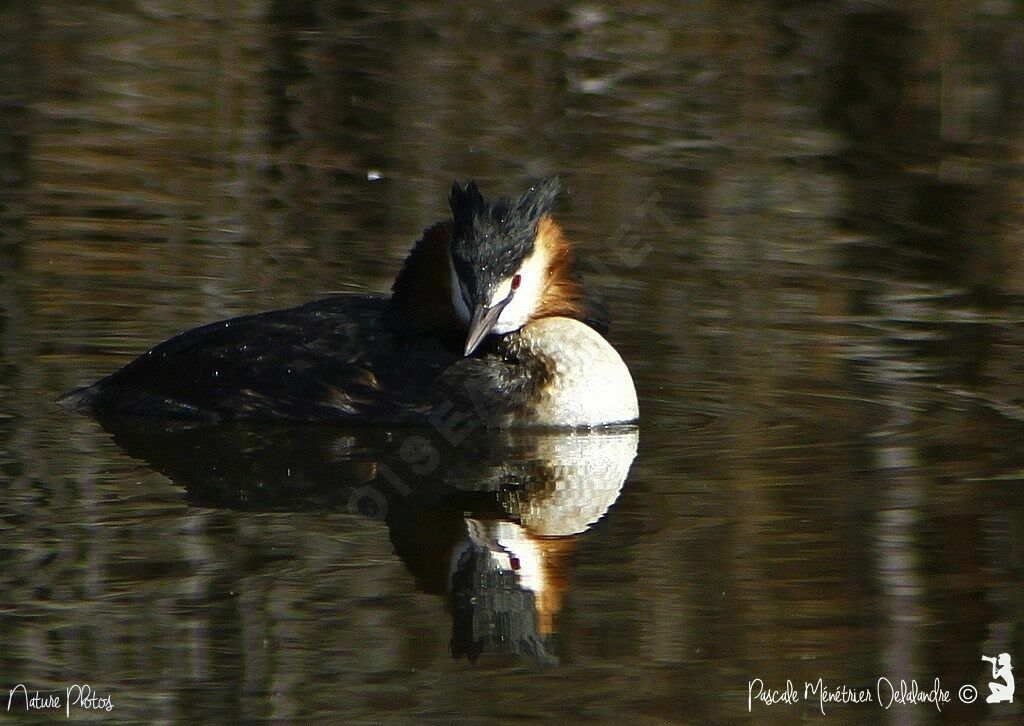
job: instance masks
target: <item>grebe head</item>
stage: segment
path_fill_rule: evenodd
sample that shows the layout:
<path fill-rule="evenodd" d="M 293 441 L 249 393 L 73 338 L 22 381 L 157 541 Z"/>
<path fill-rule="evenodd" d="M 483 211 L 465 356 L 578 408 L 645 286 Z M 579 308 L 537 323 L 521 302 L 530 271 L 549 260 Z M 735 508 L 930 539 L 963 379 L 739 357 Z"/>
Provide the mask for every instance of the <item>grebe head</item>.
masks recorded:
<path fill-rule="evenodd" d="M 453 184 L 450 197 L 453 220 L 450 254 L 451 294 L 453 309 L 468 329 L 465 354 L 470 355 L 490 333 L 504 334 L 519 329 L 535 316 L 543 304 L 548 284 L 551 250 L 538 238 L 544 220 L 550 213 L 560 189 L 558 178 L 552 177 L 536 184 L 515 201 L 503 197 L 491 202 L 485 201 L 474 181 L 465 185 Z"/>

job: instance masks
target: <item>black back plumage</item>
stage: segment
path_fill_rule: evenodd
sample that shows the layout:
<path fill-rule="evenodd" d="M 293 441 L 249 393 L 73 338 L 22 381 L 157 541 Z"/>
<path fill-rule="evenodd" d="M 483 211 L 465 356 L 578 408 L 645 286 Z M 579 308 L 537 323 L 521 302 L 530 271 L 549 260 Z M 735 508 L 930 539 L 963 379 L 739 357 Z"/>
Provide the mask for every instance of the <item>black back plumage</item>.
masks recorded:
<path fill-rule="evenodd" d="M 470 286 L 474 304 L 488 301 L 493 287 L 515 272 L 526 257 L 533 252 L 540 220 L 551 211 L 561 187 L 555 176 L 539 182 L 516 199 L 485 200 L 474 182 L 453 185 L 451 196 L 452 219 L 429 228 L 396 279 L 391 298 L 346 294 L 287 309 L 230 319 L 192 329 L 162 343 L 106 378 L 67 394 L 61 401 L 67 407 L 86 411 L 213 420 L 266 420 L 425 423 L 437 406 L 460 407 L 485 422 L 500 422 L 529 402 L 546 379 L 532 365 L 508 358 L 497 338 L 485 344 L 472 359 L 461 356 L 465 333 L 452 312 L 446 278 L 449 252 L 463 282 Z M 604 322 L 588 299 L 573 314 L 602 331 Z"/>
<path fill-rule="evenodd" d="M 246 420 L 423 421 L 430 406 L 425 394 L 437 376 L 460 357 L 433 337 L 407 341 L 395 337 L 379 324 L 386 297 L 341 295 L 297 307 L 220 321 L 185 332 L 162 343 L 114 373 L 92 385 L 69 393 L 60 401 L 70 408 L 137 415 L 160 415 L 209 420 Z"/>

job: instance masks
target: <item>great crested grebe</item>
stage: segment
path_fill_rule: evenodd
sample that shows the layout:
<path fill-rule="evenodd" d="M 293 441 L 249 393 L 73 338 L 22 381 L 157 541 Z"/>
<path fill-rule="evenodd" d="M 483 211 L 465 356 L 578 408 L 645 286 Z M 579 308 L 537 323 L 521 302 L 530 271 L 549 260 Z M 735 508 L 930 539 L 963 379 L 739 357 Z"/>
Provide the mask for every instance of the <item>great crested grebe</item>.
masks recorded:
<path fill-rule="evenodd" d="M 290 309 L 260 313 L 201 326 L 163 342 L 114 373 L 61 399 L 67 407 L 93 412 L 222 420 L 336 421 L 354 423 L 425 423 L 453 411 L 464 411 L 491 427 L 590 427 L 635 421 L 639 412 L 632 378 L 617 351 L 588 323 L 596 320 L 574 271 L 570 244 L 550 214 L 560 187 L 555 177 L 534 185 L 517 199 L 484 200 L 475 183 L 453 185 L 450 197 L 452 218 L 430 226 L 412 249 L 393 284 L 391 295 L 338 295 Z"/>

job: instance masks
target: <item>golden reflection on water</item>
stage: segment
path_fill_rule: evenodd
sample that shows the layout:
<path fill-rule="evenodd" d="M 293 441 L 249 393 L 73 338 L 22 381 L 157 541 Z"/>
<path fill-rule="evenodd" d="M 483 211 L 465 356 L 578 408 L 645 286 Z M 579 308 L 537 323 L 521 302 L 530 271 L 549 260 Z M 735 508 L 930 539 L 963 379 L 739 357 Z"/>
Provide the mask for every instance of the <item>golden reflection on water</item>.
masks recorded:
<path fill-rule="evenodd" d="M 209 9 L 170 0 L 130 4 L 22 2 L 0 7 L 0 633 L 0 675 L 44 690 L 85 680 L 112 694 L 118 719 L 345 717 L 358 720 L 534 717 L 712 721 L 745 719 L 748 680 L 871 684 L 880 676 L 986 687 L 983 656 L 1021 648 L 1022 509 L 1022 143 L 1024 14 L 1010 3 L 871 5 L 850 2 L 769 4 L 555 3 L 518 8 L 350 3 L 240 3 Z M 179 330 L 219 317 L 294 304 L 334 290 L 383 290 L 418 231 L 443 214 L 450 179 L 478 178 L 489 191 L 515 192 L 527 178 L 559 172 L 568 191 L 561 211 L 615 317 L 612 339 L 630 365 L 641 393 L 640 452 L 614 506 L 568 547 L 537 539 L 553 587 L 537 600 L 537 629 L 558 665 L 534 671 L 530 657 L 472 665 L 450 658 L 454 611 L 440 564 L 409 566 L 409 552 L 448 553 L 440 544 L 395 542 L 395 528 L 347 513 L 343 487 L 374 475 L 379 446 L 336 440 L 331 456 L 346 465 L 337 490 L 315 487 L 262 508 L 195 496 L 174 464 L 202 460 L 193 448 L 161 460 L 133 458 L 94 422 L 62 412 L 50 402 Z M 469 539 L 481 559 L 527 515 L 499 509 L 487 514 L 426 506 L 412 531 Z M 1021 709 L 951 703 L 956 720 L 1013 722 Z M 755 717 L 783 722 L 817 713 L 809 704 L 765 707 Z M 880 712 L 843 705 L 828 720 L 864 722 Z M 888 715 L 930 721 L 934 714 L 921 705 Z"/>

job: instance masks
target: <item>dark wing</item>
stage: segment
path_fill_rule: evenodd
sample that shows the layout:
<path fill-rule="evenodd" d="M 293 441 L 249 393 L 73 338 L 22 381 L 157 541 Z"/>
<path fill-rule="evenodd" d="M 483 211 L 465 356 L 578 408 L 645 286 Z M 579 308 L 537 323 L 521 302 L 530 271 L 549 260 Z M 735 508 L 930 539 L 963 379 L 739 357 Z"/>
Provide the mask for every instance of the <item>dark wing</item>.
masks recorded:
<path fill-rule="evenodd" d="M 485 342 L 483 350 L 474 356 L 461 358 L 449 366 L 440 377 L 435 390 L 435 406 L 442 411 L 452 408 L 486 426 L 506 426 L 509 420 L 522 413 L 538 396 L 541 388 L 547 383 L 547 372 L 541 360 L 510 355 L 501 339 L 491 335 Z"/>
<path fill-rule="evenodd" d="M 419 381 L 402 381 L 402 385 L 392 387 L 380 377 L 393 377 L 385 364 L 387 358 L 400 356 L 393 336 L 380 328 L 379 319 L 386 300 L 359 296 L 338 296 L 290 309 L 225 320 L 188 331 L 160 344 L 102 381 L 68 395 L 63 402 L 76 408 L 98 411 L 211 419 L 366 420 L 391 420 L 397 410 L 407 407 Z"/>

